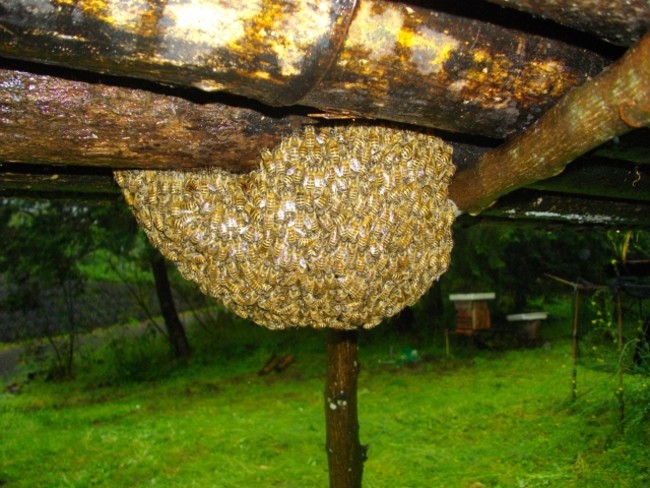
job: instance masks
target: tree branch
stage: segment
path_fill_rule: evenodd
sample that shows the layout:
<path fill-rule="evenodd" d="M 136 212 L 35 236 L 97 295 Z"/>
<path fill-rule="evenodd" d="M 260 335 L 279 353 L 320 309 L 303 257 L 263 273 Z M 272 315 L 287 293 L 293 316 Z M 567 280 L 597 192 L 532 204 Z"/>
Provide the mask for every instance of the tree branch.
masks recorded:
<path fill-rule="evenodd" d="M 650 124 L 650 32 L 617 62 L 596 78 L 573 90 L 526 131 L 503 145 L 482 155 L 476 165 L 458 174 L 450 186 L 450 197 L 460 210 L 477 213 L 494 203 L 499 197 L 533 182 L 551 177 L 563 171 L 566 165 L 581 155 L 610 139 L 634 129 Z"/>

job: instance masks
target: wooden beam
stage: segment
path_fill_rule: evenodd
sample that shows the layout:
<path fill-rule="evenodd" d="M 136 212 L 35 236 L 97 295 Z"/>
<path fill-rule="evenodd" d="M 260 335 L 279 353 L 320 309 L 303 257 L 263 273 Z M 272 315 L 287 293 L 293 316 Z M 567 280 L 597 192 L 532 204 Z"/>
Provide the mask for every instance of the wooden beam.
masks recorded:
<path fill-rule="evenodd" d="M 646 0 L 487 0 L 493 3 L 530 13 L 582 31 L 589 32 L 612 43 L 628 46 L 637 42 L 650 27 L 650 3 Z"/>
<path fill-rule="evenodd" d="M 136 0 L 4 0 L 0 12 L 0 55 L 26 60 L 215 91 L 225 91 L 271 104 L 302 104 L 317 107 L 318 111 L 365 118 L 375 118 L 498 138 L 508 136 L 526 127 L 572 87 L 599 73 L 609 61 L 597 54 L 560 41 L 430 9 L 381 0 L 293 0 L 256 2 L 249 5 L 234 0 L 155 2 Z"/>
<path fill-rule="evenodd" d="M 97 201 L 113 201 L 122 199 L 120 189 L 113 180 L 112 171 L 105 169 L 82 167 L 58 167 L 38 165 L 10 164 L 0 164 L 0 197 L 38 198 L 49 199 L 67 199 L 80 201 L 84 200 Z"/>
<path fill-rule="evenodd" d="M 450 197 L 461 210 L 476 214 L 491 205 L 500 197 L 516 189 L 558 174 L 573 160 L 611 138 L 650 124 L 650 32 L 617 62 L 595 79 L 572 91 L 524 133 L 501 146 L 484 154 L 476 165 L 458 174 L 450 186 Z"/>
<path fill-rule="evenodd" d="M 287 109 L 270 109 L 260 104 L 254 109 L 213 101 L 223 97 L 207 95 L 199 102 L 176 95 L 180 94 L 196 96 L 196 92 L 168 90 L 171 94 L 87 81 L 81 81 L 41 74 L 15 69 L 2 69 L 0 64 L 0 155 L 0 162 L 34 165 L 96 166 L 114 168 L 189 169 L 216 166 L 235 172 L 245 172 L 258 167 L 261 150 L 275 146 L 285 136 L 307 124 L 320 124 L 328 121 L 304 115 L 289 115 Z M 448 141 L 454 148 L 454 163 L 462 169 L 474 163 L 485 149 L 465 142 Z M 18 179 L 17 175 L 0 181 L 0 187 Z M 33 168 L 29 170 L 36 176 L 40 172 Z M 230 102 L 247 103 L 242 98 Z M 352 121 L 330 121 L 344 124 Z M 9 173 L 18 173 L 14 167 Z"/>
<path fill-rule="evenodd" d="M 535 221 L 541 223 L 556 223 L 570 225 L 601 226 L 617 228 L 650 228 L 650 206 L 647 202 L 618 200 L 613 200 L 608 198 L 588 197 L 581 195 L 556 194 L 525 189 L 521 189 L 508 195 L 499 201 L 497 205 L 482 212 L 478 218 L 497 219 L 509 222 L 518 222 Z M 458 224 L 469 223 L 467 219 L 477 219 L 469 216 L 463 216 L 458 219 Z"/>
<path fill-rule="evenodd" d="M 195 168 L 215 165 L 232 171 L 241 172 L 258 167 L 260 150 L 276 145 L 282 137 L 312 120 L 305 116 L 274 116 L 252 109 L 217 103 L 196 103 L 180 97 L 136 89 L 70 80 L 21 71 L 0 69 L 0 161 L 27 163 L 142 168 Z"/>
<path fill-rule="evenodd" d="M 630 163 L 624 161 L 601 158 L 591 156 L 579 159 L 569 165 L 565 171 L 554 177 L 532 183 L 526 188 L 573 195 L 574 197 L 585 196 L 633 201 L 650 202 L 650 169 L 647 165 Z"/>

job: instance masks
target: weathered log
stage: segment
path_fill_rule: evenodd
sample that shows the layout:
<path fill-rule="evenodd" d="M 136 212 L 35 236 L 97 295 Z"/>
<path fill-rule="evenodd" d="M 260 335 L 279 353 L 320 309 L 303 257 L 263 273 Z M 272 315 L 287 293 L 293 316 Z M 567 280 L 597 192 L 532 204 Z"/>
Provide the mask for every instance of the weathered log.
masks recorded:
<path fill-rule="evenodd" d="M 650 36 L 649 32 L 617 62 L 595 79 L 572 91 L 524 133 L 501 146 L 484 154 L 476 165 L 458 174 L 450 186 L 450 197 L 461 210 L 476 214 L 503 195 L 532 182 L 548 178 L 561 172 L 568 163 L 607 140 L 636 128 L 650 125 Z"/>
<path fill-rule="evenodd" d="M 258 167 L 262 150 L 272 148 L 285 136 L 307 124 L 319 124 L 321 119 L 298 115 L 272 115 L 264 111 L 217 103 L 196 103 L 177 96 L 131 88 L 94 83 L 0 68 L 0 148 L 0 161 L 38 165 L 96 166 L 116 168 L 186 169 L 216 166 L 235 172 L 245 172 Z M 454 164 L 460 168 L 473 164 L 484 149 L 464 143 L 450 142 L 454 147 Z M 0 171 L 0 187 L 11 188 L 11 181 L 18 181 L 19 177 L 2 177 Z M 37 181 L 39 172 L 32 169 Z"/>
<path fill-rule="evenodd" d="M 341 108 L 356 113 L 396 121 L 460 132 L 503 138 L 529 125 L 569 89 L 600 71 L 602 59 L 590 52 L 553 40 L 506 29 L 490 23 L 393 2 L 361 1 L 338 58 L 321 82 L 301 102 L 311 106 Z"/>
<path fill-rule="evenodd" d="M 601 226 L 620 228 L 624 227 L 643 228 L 650 229 L 650 207 L 647 202 L 618 200 L 594 197 L 585 197 L 580 195 L 557 194 L 525 189 L 520 189 L 499 200 L 498 204 L 485 210 L 477 217 L 463 216 L 457 219 L 457 224 L 470 223 L 482 218 L 488 218 L 492 220 L 504 220 L 510 222 L 528 222 L 557 223 L 570 225 Z"/>
<path fill-rule="evenodd" d="M 493 3 L 530 13 L 582 31 L 589 32 L 612 43 L 628 46 L 638 41 L 650 27 L 650 3 L 646 0 L 504 0 L 487 0 Z"/>
<path fill-rule="evenodd" d="M 363 465 L 366 455 L 366 447 L 361 445 L 359 439 L 359 428 L 357 408 L 357 379 L 359 374 L 357 331 L 345 331 L 330 329 L 328 333 L 327 352 L 327 370 L 325 394 L 326 440 L 330 481 L 330 488 L 361 488 L 362 484 Z"/>
<path fill-rule="evenodd" d="M 600 72 L 607 61 L 597 54 L 554 40 L 500 27 L 493 24 L 393 2 L 377 0 L 360 0 L 353 13 L 354 1 L 268 1 L 244 6 L 231 0 L 179 0 L 173 3 L 147 2 L 142 0 L 64 1 L 54 4 L 48 0 L 4 0 L 0 12 L 0 55 L 161 82 L 230 92 L 271 104 L 303 103 L 328 112 L 350 112 L 358 117 L 377 118 L 501 138 L 529 125 L 571 87 Z"/>
<path fill-rule="evenodd" d="M 256 110 L 214 103 L 198 104 L 179 97 L 129 88 L 69 80 L 19 71 L 0 69 L 0 161 L 45 164 L 76 164 L 80 165 L 140 168 L 193 168 L 216 165 L 232 171 L 242 172 L 258 166 L 261 149 L 276 145 L 284 135 L 310 121 L 308 117 L 298 116 L 272 117 Z"/>
<path fill-rule="evenodd" d="M 114 201 L 122 199 L 119 189 L 113 178 L 111 171 L 99 171 L 95 168 L 88 168 L 84 171 L 77 171 L 85 168 L 55 167 L 39 165 L 10 164 L 2 163 L 0 167 L 0 196 L 4 197 L 39 198 L 50 199 L 54 198 L 95 201 Z"/>

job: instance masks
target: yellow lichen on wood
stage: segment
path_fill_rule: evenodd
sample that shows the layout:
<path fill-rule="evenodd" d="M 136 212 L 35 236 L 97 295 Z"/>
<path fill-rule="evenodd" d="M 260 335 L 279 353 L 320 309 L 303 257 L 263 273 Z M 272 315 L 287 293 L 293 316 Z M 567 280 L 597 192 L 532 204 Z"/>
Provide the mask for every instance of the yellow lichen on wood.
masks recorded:
<path fill-rule="evenodd" d="M 556 97 L 565 92 L 576 83 L 575 77 L 558 62 L 554 60 L 532 60 L 524 63 L 519 67 L 507 56 L 502 54 L 494 55 L 483 49 L 479 49 L 472 53 L 473 63 L 465 72 L 463 78 L 452 84 L 452 90 L 458 93 L 459 98 L 463 98 L 486 107 L 503 108 L 509 103 L 527 105 L 529 100 L 545 96 L 551 96 Z"/>
<path fill-rule="evenodd" d="M 439 32 L 421 25 L 416 31 L 403 27 L 398 34 L 398 38 L 399 44 L 410 52 L 410 61 L 422 74 L 429 75 L 435 73 L 443 69 L 445 63 L 459 46 L 459 41 L 453 37 L 443 32 Z"/>

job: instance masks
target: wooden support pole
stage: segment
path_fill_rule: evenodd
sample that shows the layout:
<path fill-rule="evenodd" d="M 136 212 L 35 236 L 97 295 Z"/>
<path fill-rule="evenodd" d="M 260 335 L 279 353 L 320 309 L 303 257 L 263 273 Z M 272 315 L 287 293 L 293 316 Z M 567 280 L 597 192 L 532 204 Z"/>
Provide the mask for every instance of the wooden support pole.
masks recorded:
<path fill-rule="evenodd" d="M 186 361 L 190 358 L 192 351 L 183 324 L 180 320 L 173 297 L 165 260 L 158 250 L 151 248 L 149 251 L 149 258 L 161 312 L 164 320 L 167 332 L 167 336 L 175 358 L 179 360 Z"/>
<path fill-rule="evenodd" d="M 535 181 L 548 178 L 562 172 L 566 165 L 581 155 L 614 137 L 650 124 L 650 32 L 617 62 L 596 78 L 573 90 L 526 131 L 503 145 L 482 155 L 477 164 L 457 175 L 450 186 L 450 197 L 460 210 L 475 214 L 494 203 L 499 197 Z"/>
<path fill-rule="evenodd" d="M 326 441 L 330 481 L 330 488 L 360 488 L 362 483 L 363 463 L 366 457 L 367 447 L 360 444 L 357 408 L 357 380 L 360 367 L 358 361 L 358 332 L 329 329 L 328 333 L 327 348 L 327 370 L 325 394 Z"/>
<path fill-rule="evenodd" d="M 622 299 L 622 293 L 620 287 L 616 292 L 616 305 L 617 327 L 617 346 L 618 356 L 617 379 L 617 385 L 616 396 L 618 405 L 619 419 L 619 429 L 622 435 L 624 431 L 625 411 L 624 376 L 625 368 L 623 358 L 623 322 Z"/>
<path fill-rule="evenodd" d="M 580 287 L 578 284 L 574 284 L 573 299 L 573 311 L 572 334 L 572 384 L 571 397 L 574 402 L 577 398 L 577 377 L 578 355 L 578 324 L 580 300 Z"/>

